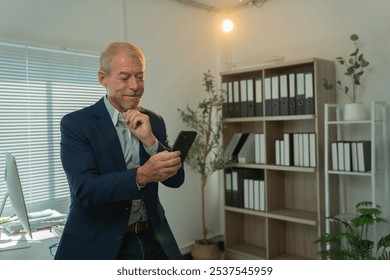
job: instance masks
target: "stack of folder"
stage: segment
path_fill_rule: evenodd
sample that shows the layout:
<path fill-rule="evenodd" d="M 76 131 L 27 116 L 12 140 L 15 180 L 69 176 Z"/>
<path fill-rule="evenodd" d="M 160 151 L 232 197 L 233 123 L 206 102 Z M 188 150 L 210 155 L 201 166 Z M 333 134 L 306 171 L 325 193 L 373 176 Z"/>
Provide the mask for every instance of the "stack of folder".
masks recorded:
<path fill-rule="evenodd" d="M 225 204 L 228 206 L 255 210 L 258 211 L 265 211 L 266 204 L 264 176 L 264 170 L 260 170 L 237 168 L 233 168 L 225 170 Z"/>
<path fill-rule="evenodd" d="M 224 95 L 223 114 L 224 119 L 225 118 L 263 116 L 297 115 L 310 114 L 315 114 L 314 97 L 314 76 L 313 69 L 299 69 L 294 72 L 289 72 L 277 74 L 270 74 L 265 76 L 263 81 L 261 77 L 248 78 L 239 80 L 223 81 L 221 87 Z"/>
<path fill-rule="evenodd" d="M 315 114 L 314 102 L 313 71 L 308 72 L 284 73 L 265 77 L 264 84 L 265 115 L 269 116 L 292 115 Z"/>
<path fill-rule="evenodd" d="M 288 166 L 311 167 L 316 167 L 317 163 L 316 146 L 316 133 L 284 133 L 283 139 L 279 139 L 275 140 L 275 164 L 278 165 Z"/>
<path fill-rule="evenodd" d="M 262 87 L 262 82 L 261 78 L 250 78 L 246 79 L 224 82 L 222 82 L 222 93 L 224 94 L 223 115 L 224 118 L 240 117 L 244 117 L 263 116 Z"/>
<path fill-rule="evenodd" d="M 359 172 L 367 172 L 371 170 L 371 141 L 336 141 L 331 143 L 332 165 L 332 170 L 336 171 Z"/>

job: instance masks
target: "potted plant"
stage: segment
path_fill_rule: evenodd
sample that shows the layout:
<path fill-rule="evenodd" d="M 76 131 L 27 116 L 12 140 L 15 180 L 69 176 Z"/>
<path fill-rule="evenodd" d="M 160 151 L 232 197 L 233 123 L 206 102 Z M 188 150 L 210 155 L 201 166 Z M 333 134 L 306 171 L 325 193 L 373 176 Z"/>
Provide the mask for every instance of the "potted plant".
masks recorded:
<path fill-rule="evenodd" d="M 220 253 L 218 247 L 214 243 L 207 239 L 207 232 L 205 206 L 205 193 L 207 180 L 211 174 L 218 170 L 223 169 L 229 165 L 230 161 L 225 159 L 221 142 L 223 126 L 222 117 L 223 96 L 215 91 L 215 78 L 209 71 L 203 74 L 203 85 L 207 94 L 203 100 L 199 102 L 196 109 L 192 109 L 188 104 L 185 110 L 178 109 L 182 120 L 187 126 L 197 131 L 198 134 L 186 158 L 186 162 L 194 171 L 200 175 L 201 179 L 200 183 L 201 199 L 201 239 L 196 241 L 192 252 L 192 256 L 198 259 L 219 258 Z M 201 256 L 202 252 L 211 252 L 214 256 Z"/>
<path fill-rule="evenodd" d="M 361 51 L 358 45 L 359 36 L 356 34 L 351 34 L 350 39 L 354 45 L 354 50 L 350 53 L 345 55 L 345 57 L 336 57 L 336 62 L 345 68 L 344 74 L 351 83 L 351 88 L 342 83 L 339 79 L 336 86 L 338 90 L 346 95 L 351 102 L 350 104 L 346 104 L 345 108 L 344 117 L 345 120 L 362 120 L 366 118 L 365 110 L 362 104 L 358 100 L 358 89 L 361 84 L 361 79 L 365 72 L 365 68 L 370 65 Z M 324 83 L 323 85 L 325 89 L 333 89 L 334 85 L 329 83 L 327 79 L 324 79 Z"/>
<path fill-rule="evenodd" d="M 368 238 L 368 233 L 371 226 L 375 224 L 386 223 L 387 221 L 380 217 L 382 213 L 378 204 L 375 208 L 371 202 L 365 201 L 366 202 L 361 202 L 356 205 L 356 216 L 349 220 L 349 219 L 338 217 L 328 217 L 327 219 L 344 227 L 344 231 L 340 232 L 335 232 L 329 233 L 319 238 L 316 242 L 324 246 L 329 246 L 324 250 L 320 252 L 321 256 L 328 259 L 339 260 L 360 260 L 373 259 L 390 260 L 390 233 L 380 238 L 375 247 L 375 243 Z"/>

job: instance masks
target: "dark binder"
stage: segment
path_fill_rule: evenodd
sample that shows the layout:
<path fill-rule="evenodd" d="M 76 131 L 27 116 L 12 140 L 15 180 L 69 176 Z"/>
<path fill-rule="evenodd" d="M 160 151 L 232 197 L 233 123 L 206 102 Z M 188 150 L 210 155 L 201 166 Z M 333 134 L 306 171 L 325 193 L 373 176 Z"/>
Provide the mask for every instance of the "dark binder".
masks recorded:
<path fill-rule="evenodd" d="M 282 159 L 282 150 L 281 145 L 283 144 L 283 140 L 279 139 L 276 139 L 275 142 L 275 165 L 282 165 L 283 160 Z"/>
<path fill-rule="evenodd" d="M 279 76 L 273 76 L 271 79 L 271 89 L 272 95 L 271 93 L 272 105 L 272 115 L 275 116 L 279 116 L 280 114 L 280 103 L 279 84 Z"/>
<path fill-rule="evenodd" d="M 296 85 L 297 89 L 296 94 L 296 115 L 300 115 L 305 114 L 305 88 L 304 73 L 297 73 L 296 76 Z"/>
<path fill-rule="evenodd" d="M 232 172 L 232 182 L 231 201 L 231 206 L 236 207 L 238 207 L 238 201 L 240 185 L 241 176 L 240 172 L 241 173 L 239 169 L 233 169 Z"/>
<path fill-rule="evenodd" d="M 307 72 L 309 73 L 305 73 L 305 114 L 315 114 L 314 99 L 313 74 L 313 72 Z"/>
<path fill-rule="evenodd" d="M 230 169 L 226 169 L 225 172 L 225 204 L 228 206 L 233 206 L 232 203 L 232 194 L 233 190 L 232 189 L 232 170 Z"/>
<path fill-rule="evenodd" d="M 331 142 L 331 158 L 332 160 L 331 167 L 332 165 L 331 170 L 337 171 L 339 170 L 338 163 L 338 142 L 336 141 L 333 142 Z"/>
<path fill-rule="evenodd" d="M 239 117 L 241 116 L 240 109 L 241 111 L 240 98 L 240 93 L 239 88 L 240 86 L 239 81 L 234 81 L 233 84 L 233 104 L 234 110 L 233 117 Z"/>
<path fill-rule="evenodd" d="M 232 172 L 232 182 L 233 186 L 232 197 L 232 205 L 233 207 L 244 208 L 244 185 L 243 187 L 244 181 L 244 169 L 239 168 L 235 168 Z"/>
<path fill-rule="evenodd" d="M 245 80 L 240 80 L 240 116 L 243 117 L 247 117 L 248 115 L 248 106 L 247 87 L 247 81 Z"/>
<path fill-rule="evenodd" d="M 371 170 L 371 141 L 360 141 L 358 142 L 357 143 L 357 148 L 358 164 L 358 168 L 359 172 L 367 172 Z"/>
<path fill-rule="evenodd" d="M 280 115 L 289 115 L 289 111 L 288 88 L 288 81 L 287 74 L 283 74 L 279 76 L 280 90 Z"/>
<path fill-rule="evenodd" d="M 293 134 L 289 133 L 284 133 L 283 137 L 283 141 L 284 149 L 283 148 L 284 156 L 284 165 L 288 166 L 292 166 L 294 165 L 293 150 Z"/>
<path fill-rule="evenodd" d="M 263 79 L 259 78 L 255 80 L 255 116 L 263 116 L 263 99 L 262 84 L 262 80 Z"/>
<path fill-rule="evenodd" d="M 271 86 L 271 77 L 266 77 L 264 81 L 265 85 L 264 84 L 264 89 L 265 93 L 264 93 L 265 111 L 265 116 L 272 116 L 272 105 Z"/>
<path fill-rule="evenodd" d="M 228 82 L 228 117 L 234 117 L 234 100 L 233 95 L 234 97 L 233 86 L 233 82 Z"/>
<path fill-rule="evenodd" d="M 228 116 L 228 89 L 227 82 L 222 82 L 221 87 L 221 92 L 223 99 L 222 110 L 222 114 L 223 118 L 227 118 Z"/>
<path fill-rule="evenodd" d="M 247 82 L 247 92 L 248 104 L 247 108 L 248 112 L 248 117 L 252 117 L 255 116 L 255 106 L 254 87 L 254 80 L 252 79 L 248 79 Z"/>
<path fill-rule="evenodd" d="M 296 84 L 295 73 L 290 73 L 288 79 L 288 90 L 289 108 L 289 115 L 296 115 Z"/>

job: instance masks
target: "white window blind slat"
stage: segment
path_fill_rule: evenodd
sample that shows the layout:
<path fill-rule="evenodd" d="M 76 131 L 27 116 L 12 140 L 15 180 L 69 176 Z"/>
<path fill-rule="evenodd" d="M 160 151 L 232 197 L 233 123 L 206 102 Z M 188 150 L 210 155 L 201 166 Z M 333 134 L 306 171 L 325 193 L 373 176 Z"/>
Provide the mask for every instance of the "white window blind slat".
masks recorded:
<path fill-rule="evenodd" d="M 105 90 L 100 85 L 97 78 L 98 64 L 98 55 L 78 52 L 34 47 L 0 42 L 0 93 L 2 97 L 0 104 L 0 172 L 4 172 L 4 161 L 6 152 L 10 152 L 16 157 L 25 199 L 28 207 L 37 208 L 47 208 L 69 197 L 69 187 L 60 161 L 60 120 L 66 114 L 94 103 L 105 94 Z M 0 200 L 2 200 L 6 192 L 6 184 L 4 180 L 0 180 Z M 10 202 L 6 206 L 6 210 L 10 211 Z"/>

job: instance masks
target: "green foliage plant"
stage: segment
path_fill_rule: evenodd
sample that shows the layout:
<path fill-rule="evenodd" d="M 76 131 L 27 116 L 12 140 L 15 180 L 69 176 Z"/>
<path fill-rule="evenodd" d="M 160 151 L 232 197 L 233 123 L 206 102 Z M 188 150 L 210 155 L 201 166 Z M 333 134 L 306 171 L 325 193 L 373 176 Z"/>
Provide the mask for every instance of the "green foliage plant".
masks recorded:
<path fill-rule="evenodd" d="M 320 251 L 321 256 L 326 259 L 341 260 L 368 260 L 372 259 L 385 260 L 390 260 L 390 233 L 380 238 L 375 249 L 373 241 L 368 238 L 369 228 L 375 224 L 388 223 L 385 219 L 381 217 L 382 213 L 379 205 L 373 207 L 372 203 L 368 201 L 364 201 L 356 204 L 356 216 L 350 220 L 345 218 L 335 217 L 328 217 L 327 219 L 344 227 L 344 231 L 328 233 L 314 242 L 321 244 L 324 247 L 329 246 L 324 250 Z"/>
<path fill-rule="evenodd" d="M 178 109 L 182 121 L 190 128 L 197 131 L 198 134 L 186 158 L 186 163 L 197 173 L 201 175 L 201 213 L 202 235 L 202 240 L 199 240 L 204 244 L 208 244 L 207 235 L 208 231 L 206 225 L 205 200 L 205 188 L 208 177 L 215 171 L 223 169 L 229 165 L 230 161 L 225 159 L 222 144 L 222 134 L 224 126 L 222 119 L 222 108 L 224 100 L 222 94 L 215 89 L 215 78 L 211 73 L 209 69 L 208 72 L 203 74 L 203 85 L 207 95 L 203 100 L 199 102 L 196 109 L 192 109 L 187 103 L 186 109 Z"/>
<path fill-rule="evenodd" d="M 354 45 L 354 50 L 350 54 L 346 54 L 345 57 L 338 57 L 335 59 L 337 63 L 345 67 L 344 75 L 351 81 L 352 86 L 351 91 L 348 86 L 344 85 L 339 79 L 337 82 L 337 89 L 343 93 L 350 99 L 352 103 L 357 103 L 357 92 L 358 88 L 361 84 L 361 78 L 365 72 L 365 68 L 369 66 L 369 62 L 365 58 L 364 54 L 360 50 L 358 44 L 359 36 L 356 34 L 351 34 L 350 39 Z M 329 83 L 327 79 L 323 79 L 324 82 L 323 85 L 325 89 L 333 89 L 334 85 L 331 83 Z"/>

